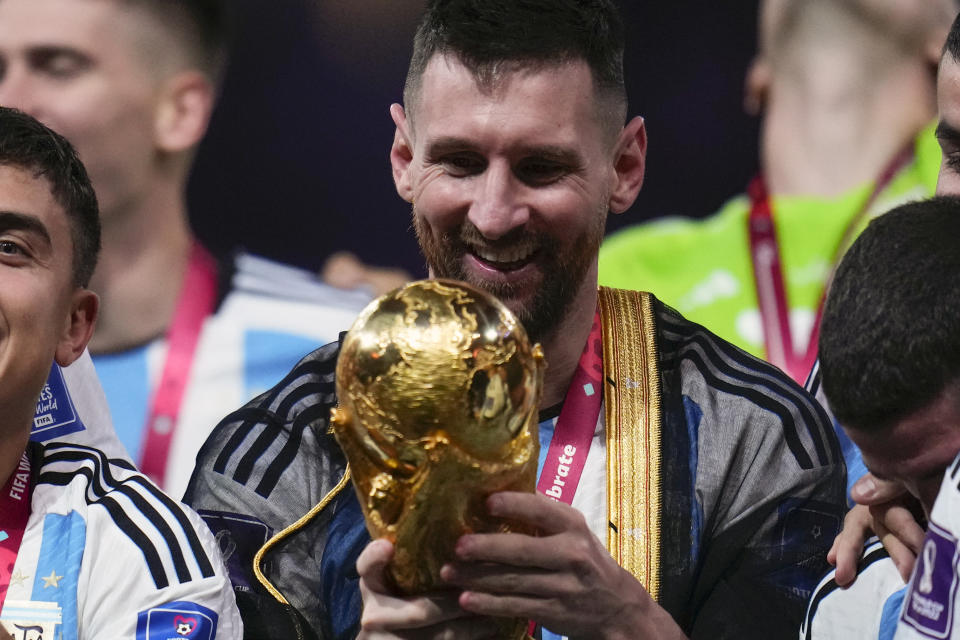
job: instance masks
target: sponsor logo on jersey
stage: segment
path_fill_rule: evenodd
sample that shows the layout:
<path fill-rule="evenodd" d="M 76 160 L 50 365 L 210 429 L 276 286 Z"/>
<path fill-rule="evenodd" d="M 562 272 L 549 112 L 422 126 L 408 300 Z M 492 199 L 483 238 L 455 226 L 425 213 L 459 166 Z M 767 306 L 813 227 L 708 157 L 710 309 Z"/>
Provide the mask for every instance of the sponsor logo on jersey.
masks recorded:
<path fill-rule="evenodd" d="M 176 601 L 140 612 L 138 616 L 136 640 L 213 640 L 216 635 L 218 615 L 207 607 L 189 601 Z"/>
<path fill-rule="evenodd" d="M 948 638 L 953 622 L 954 599 L 958 583 L 956 567 L 958 552 L 957 539 L 947 531 L 930 521 L 924 545 L 917 559 L 917 566 L 902 611 L 901 620 L 925 636 L 938 639 Z"/>
<path fill-rule="evenodd" d="M 84 430 L 84 426 L 80 420 L 66 384 L 61 368 L 55 362 L 51 369 L 50 373 L 37 401 L 31 434 L 31 440 L 42 442 Z"/>

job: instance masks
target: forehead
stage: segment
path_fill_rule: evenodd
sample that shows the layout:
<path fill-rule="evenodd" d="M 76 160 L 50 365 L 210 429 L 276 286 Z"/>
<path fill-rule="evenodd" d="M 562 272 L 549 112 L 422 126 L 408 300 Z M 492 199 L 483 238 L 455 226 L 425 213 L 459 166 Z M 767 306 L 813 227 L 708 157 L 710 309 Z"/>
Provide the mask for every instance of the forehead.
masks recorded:
<path fill-rule="evenodd" d="M 439 135 L 462 135 L 472 132 L 498 132 L 511 137 L 546 137 L 571 142 L 576 138 L 595 139 L 600 135 L 595 91 L 590 70 L 585 62 L 578 61 L 542 67 L 509 69 L 498 75 L 493 82 L 480 84 L 472 72 L 454 57 L 438 55 L 432 58 L 424 71 L 416 107 L 415 124 L 417 130 Z"/>
<path fill-rule="evenodd" d="M 864 461 L 871 470 L 882 476 L 908 480 L 923 478 L 942 471 L 950 464 L 960 449 L 960 400 L 955 390 L 948 390 L 923 408 L 900 420 L 881 432 L 871 433 L 848 429 L 848 434 L 861 450 Z"/>
<path fill-rule="evenodd" d="M 26 215 L 36 218 L 42 223 L 56 246 L 65 243 L 69 247 L 69 223 L 66 212 L 51 192 L 50 182 L 46 178 L 37 175 L 34 170 L 4 164 L 0 164 L 0 211 Z"/>
<path fill-rule="evenodd" d="M 130 33 L 142 23 L 146 14 L 116 0 L 0 0 L 0 47 L 6 48 L 51 47 L 67 47 L 90 53 L 122 50 L 128 52 L 140 34 Z M 150 32 L 150 28 L 142 28 L 144 34 Z"/>
<path fill-rule="evenodd" d="M 937 85 L 938 106 L 941 118 L 950 116 L 949 122 L 956 125 L 960 119 L 956 117 L 960 112 L 960 63 L 947 51 L 942 57 L 938 70 Z"/>

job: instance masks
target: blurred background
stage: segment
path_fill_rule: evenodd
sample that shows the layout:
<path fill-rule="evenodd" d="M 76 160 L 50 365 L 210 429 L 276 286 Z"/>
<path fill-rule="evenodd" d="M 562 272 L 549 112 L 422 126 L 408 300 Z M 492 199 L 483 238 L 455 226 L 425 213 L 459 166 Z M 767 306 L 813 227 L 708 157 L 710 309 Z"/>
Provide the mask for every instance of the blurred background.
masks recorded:
<path fill-rule="evenodd" d="M 235 27 L 230 61 L 221 99 L 208 134 L 197 155 L 188 195 L 192 222 L 200 238 L 214 251 L 225 252 L 237 245 L 259 254 L 317 271 L 332 252 L 345 248 L 372 265 L 401 267 L 418 277 L 426 274 L 409 221 L 409 207 L 394 192 L 387 156 L 394 132 L 387 108 L 400 101 L 412 37 L 424 0 L 233 0 Z M 757 120 L 743 113 L 743 81 L 756 47 L 756 0 L 720 3 L 703 0 L 664 2 L 620 1 L 627 28 L 626 74 L 631 114 L 645 116 L 649 138 L 647 180 L 635 206 L 623 215 L 610 217 L 608 231 L 664 215 L 706 216 L 719 208 L 726 198 L 742 192 L 757 166 Z"/>

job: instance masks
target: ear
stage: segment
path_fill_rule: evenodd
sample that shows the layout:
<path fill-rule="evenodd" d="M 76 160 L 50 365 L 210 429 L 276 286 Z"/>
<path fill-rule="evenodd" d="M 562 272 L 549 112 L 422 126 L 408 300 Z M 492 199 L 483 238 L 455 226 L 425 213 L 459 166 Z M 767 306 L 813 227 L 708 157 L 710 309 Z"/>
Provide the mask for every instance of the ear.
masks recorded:
<path fill-rule="evenodd" d="M 66 367 L 77 359 L 83 352 L 93 333 L 99 308 L 99 298 L 95 293 L 87 289 L 79 288 L 74 292 L 69 316 L 55 354 L 55 360 L 61 366 Z"/>
<path fill-rule="evenodd" d="M 414 198 L 413 185 L 410 174 L 413 158 L 413 145 L 409 127 L 409 122 L 402 106 L 395 103 L 390 107 L 390 114 L 396 126 L 395 136 L 390 153 L 390 158 L 395 186 L 400 197 L 406 201 L 412 203 Z"/>
<path fill-rule="evenodd" d="M 206 131 L 212 112 L 215 100 L 215 89 L 210 79 L 199 71 L 188 70 L 176 73 L 169 77 L 164 84 L 155 116 L 155 142 L 158 149 L 173 153 L 190 149 L 199 143 Z"/>
<path fill-rule="evenodd" d="M 621 213 L 627 210 L 634 202 L 642 186 L 645 170 L 645 157 L 647 141 L 643 118 L 638 116 L 631 120 L 623 129 L 617 142 L 615 153 L 614 168 L 616 181 L 610 199 L 609 208 L 612 213 Z"/>
<path fill-rule="evenodd" d="M 772 80 L 772 72 L 769 62 L 762 56 L 757 55 L 751 63 L 746 76 L 744 91 L 744 110 L 749 115 L 757 117 L 761 115 L 766 104 Z"/>

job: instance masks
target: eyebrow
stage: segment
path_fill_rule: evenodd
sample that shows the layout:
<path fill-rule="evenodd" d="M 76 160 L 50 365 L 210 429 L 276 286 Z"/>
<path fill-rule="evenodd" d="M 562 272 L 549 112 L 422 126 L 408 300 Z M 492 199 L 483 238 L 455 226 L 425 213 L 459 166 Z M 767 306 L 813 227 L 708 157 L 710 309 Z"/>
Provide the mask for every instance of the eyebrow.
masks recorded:
<path fill-rule="evenodd" d="M 48 247 L 52 246 L 52 241 L 49 233 L 45 225 L 36 216 L 10 211 L 0 210 L 0 232 L 15 230 L 19 230 L 29 232 L 39 236 Z"/>
<path fill-rule="evenodd" d="M 953 142 L 957 142 L 960 141 L 960 130 L 942 120 L 940 120 L 935 131 L 935 137 L 939 140 L 945 140 Z"/>

